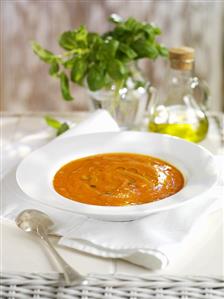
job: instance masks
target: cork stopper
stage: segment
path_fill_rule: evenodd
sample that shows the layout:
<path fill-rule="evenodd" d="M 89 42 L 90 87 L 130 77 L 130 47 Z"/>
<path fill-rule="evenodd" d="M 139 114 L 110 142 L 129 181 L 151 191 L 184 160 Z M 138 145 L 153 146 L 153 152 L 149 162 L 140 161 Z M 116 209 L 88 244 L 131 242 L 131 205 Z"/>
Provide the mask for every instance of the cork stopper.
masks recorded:
<path fill-rule="evenodd" d="M 191 70 L 193 67 L 195 54 L 195 50 L 193 48 L 187 47 L 179 47 L 177 48 L 173 48 L 169 49 L 169 56 L 171 67 L 171 68 L 179 70 Z"/>

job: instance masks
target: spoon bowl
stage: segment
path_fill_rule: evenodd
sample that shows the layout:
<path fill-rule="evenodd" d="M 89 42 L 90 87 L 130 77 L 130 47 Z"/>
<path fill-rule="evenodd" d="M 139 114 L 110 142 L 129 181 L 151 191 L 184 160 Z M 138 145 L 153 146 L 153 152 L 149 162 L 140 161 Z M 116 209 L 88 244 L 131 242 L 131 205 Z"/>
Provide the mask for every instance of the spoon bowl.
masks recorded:
<path fill-rule="evenodd" d="M 54 224 L 54 222 L 44 213 L 40 211 L 33 209 L 28 209 L 23 211 L 17 216 L 15 221 L 16 221 L 17 226 L 26 232 L 36 232 L 39 226 L 43 226 L 45 228 L 45 232 L 49 232 L 48 231 Z"/>

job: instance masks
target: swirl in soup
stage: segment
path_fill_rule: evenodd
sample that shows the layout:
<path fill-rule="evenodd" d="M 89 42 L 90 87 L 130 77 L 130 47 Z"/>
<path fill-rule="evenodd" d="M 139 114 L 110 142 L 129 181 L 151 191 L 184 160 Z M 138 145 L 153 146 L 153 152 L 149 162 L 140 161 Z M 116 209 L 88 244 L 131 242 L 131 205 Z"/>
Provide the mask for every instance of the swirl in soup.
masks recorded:
<path fill-rule="evenodd" d="M 177 168 L 166 162 L 155 157 L 138 154 L 128 153 L 108 153 L 90 156 L 72 161 L 60 168 L 54 177 L 53 184 L 55 190 L 62 196 L 75 201 L 87 204 L 103 206 L 114 206 L 135 205 L 153 202 L 170 196 L 176 193 L 183 188 L 184 180 L 182 173 Z"/>

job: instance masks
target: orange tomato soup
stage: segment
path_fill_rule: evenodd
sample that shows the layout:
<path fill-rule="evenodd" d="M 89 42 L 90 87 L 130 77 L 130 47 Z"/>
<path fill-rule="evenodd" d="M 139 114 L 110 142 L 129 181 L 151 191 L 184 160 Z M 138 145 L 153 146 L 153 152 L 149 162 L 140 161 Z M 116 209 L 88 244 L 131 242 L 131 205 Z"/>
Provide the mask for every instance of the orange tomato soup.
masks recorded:
<path fill-rule="evenodd" d="M 103 206 L 115 206 L 134 205 L 147 203 L 159 200 L 177 193 L 184 186 L 184 177 L 178 169 L 166 162 L 150 156 L 128 153 L 109 153 L 107 154 L 100 154 L 75 160 L 63 166 L 55 175 L 53 182 L 55 190 L 61 195 L 71 200 L 87 204 Z"/>

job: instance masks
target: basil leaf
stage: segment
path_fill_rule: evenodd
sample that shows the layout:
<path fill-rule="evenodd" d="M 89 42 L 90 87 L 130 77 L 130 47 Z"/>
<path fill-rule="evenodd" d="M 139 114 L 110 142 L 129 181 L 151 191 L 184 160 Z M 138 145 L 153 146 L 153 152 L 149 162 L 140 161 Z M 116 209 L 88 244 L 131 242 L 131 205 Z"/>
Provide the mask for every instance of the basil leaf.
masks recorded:
<path fill-rule="evenodd" d="M 113 57 L 115 57 L 117 49 L 118 49 L 119 43 L 117 40 L 113 39 L 109 39 L 111 38 L 107 39 L 106 40 L 103 47 L 104 47 L 105 54 L 104 52 L 105 57 L 109 58 L 110 60 Z"/>
<path fill-rule="evenodd" d="M 49 126 L 57 130 L 56 135 L 58 136 L 60 135 L 69 129 L 69 125 L 68 124 L 64 122 L 65 123 L 62 123 L 59 121 L 49 116 L 45 116 L 45 121 L 47 122 L 48 126 Z"/>
<path fill-rule="evenodd" d="M 143 29 L 147 36 L 151 38 L 153 40 L 154 40 L 156 35 L 160 35 L 161 34 L 161 30 L 157 27 L 151 24 L 145 24 L 143 28 Z"/>
<path fill-rule="evenodd" d="M 69 125 L 66 123 L 62 123 L 58 129 L 57 132 L 56 136 L 57 135 L 58 136 L 62 134 L 69 129 Z"/>
<path fill-rule="evenodd" d="M 92 66 L 90 70 L 87 77 L 87 82 L 90 89 L 90 90 L 95 91 L 101 89 L 105 84 L 105 76 L 104 71 L 100 68 L 96 66 Z"/>
<path fill-rule="evenodd" d="M 152 24 L 154 34 L 156 35 L 160 35 L 162 33 L 160 28 L 153 25 Z"/>
<path fill-rule="evenodd" d="M 124 23 L 124 28 L 130 31 L 136 31 L 140 29 L 141 27 L 142 29 L 142 24 L 133 18 L 131 17 L 127 19 Z"/>
<path fill-rule="evenodd" d="M 123 79 L 124 77 L 127 73 L 126 67 L 120 61 L 116 59 L 112 60 L 111 60 L 108 65 L 108 72 L 111 78 L 115 80 L 115 81 Z"/>
<path fill-rule="evenodd" d="M 56 58 L 56 56 L 51 52 L 41 47 L 37 42 L 33 41 L 32 44 L 32 49 L 35 54 L 42 60 L 47 63 L 48 63 L 52 64 L 51 63 L 55 62 Z"/>
<path fill-rule="evenodd" d="M 71 69 L 73 66 L 74 62 L 76 59 L 76 57 L 72 57 L 74 58 L 68 59 L 68 60 L 63 62 L 63 66 L 68 69 Z"/>
<path fill-rule="evenodd" d="M 137 53 L 133 50 L 132 49 L 132 48 L 125 44 L 124 43 L 120 43 L 119 46 L 119 51 L 120 51 L 125 54 L 128 58 L 133 59 L 136 57 L 137 57 Z"/>
<path fill-rule="evenodd" d="M 96 56 L 98 60 L 105 61 L 109 60 L 114 57 L 115 57 L 117 49 L 118 49 L 119 43 L 118 41 L 111 38 L 109 38 L 105 40 L 104 43 L 101 44 L 101 46 L 98 51 L 97 56 Z"/>
<path fill-rule="evenodd" d="M 66 31 L 68 32 L 64 32 L 59 38 L 59 42 L 58 40 L 60 46 L 66 50 L 71 50 L 75 48 L 76 48 L 75 36 L 74 32 L 70 31 Z"/>
<path fill-rule="evenodd" d="M 49 126 L 55 129 L 59 129 L 61 125 L 61 124 L 62 123 L 57 120 L 49 116 L 45 116 L 45 120 L 48 125 Z"/>
<path fill-rule="evenodd" d="M 58 75 L 59 69 L 59 64 L 57 62 L 53 62 L 50 67 L 49 72 L 50 75 L 56 77 Z"/>
<path fill-rule="evenodd" d="M 75 40 L 78 46 L 78 47 L 83 48 L 87 47 L 88 41 L 88 33 L 85 27 L 81 25 L 78 30 L 75 31 Z"/>
<path fill-rule="evenodd" d="M 88 56 L 88 60 L 95 63 L 96 62 L 99 60 L 99 53 L 103 43 L 104 43 L 104 41 L 101 37 L 97 38 L 92 37 L 94 38 L 91 40 L 92 44 L 90 46 L 90 51 Z"/>
<path fill-rule="evenodd" d="M 101 41 L 101 36 L 100 38 L 99 34 L 95 33 L 89 32 L 87 36 L 87 40 L 90 47 L 91 45 L 97 43 L 100 39 Z"/>
<path fill-rule="evenodd" d="M 72 81 L 80 84 L 82 81 L 86 73 L 87 69 L 87 62 L 85 58 L 79 58 L 77 57 L 73 62 L 73 64 L 71 72 L 71 79 Z"/>
<path fill-rule="evenodd" d="M 67 50 L 71 50 L 79 48 L 85 48 L 87 45 L 87 37 L 88 33 L 84 26 L 80 26 L 77 30 L 64 32 L 59 38 L 59 45 L 63 48 Z"/>
<path fill-rule="evenodd" d="M 168 50 L 165 46 L 158 44 L 157 43 L 157 48 L 159 52 L 160 55 L 164 57 L 168 57 L 168 52 L 169 54 Z"/>
<path fill-rule="evenodd" d="M 63 97 L 66 101 L 70 101 L 74 99 L 71 95 L 70 93 L 69 86 L 69 81 L 67 76 L 63 71 L 60 75 L 60 82 L 61 92 Z"/>
<path fill-rule="evenodd" d="M 158 57 L 159 53 L 155 45 L 153 45 L 148 41 L 141 39 L 139 40 L 137 40 L 134 44 L 133 42 L 132 47 L 137 54 L 138 54 L 138 58 L 148 57 L 149 58 L 154 59 Z"/>

